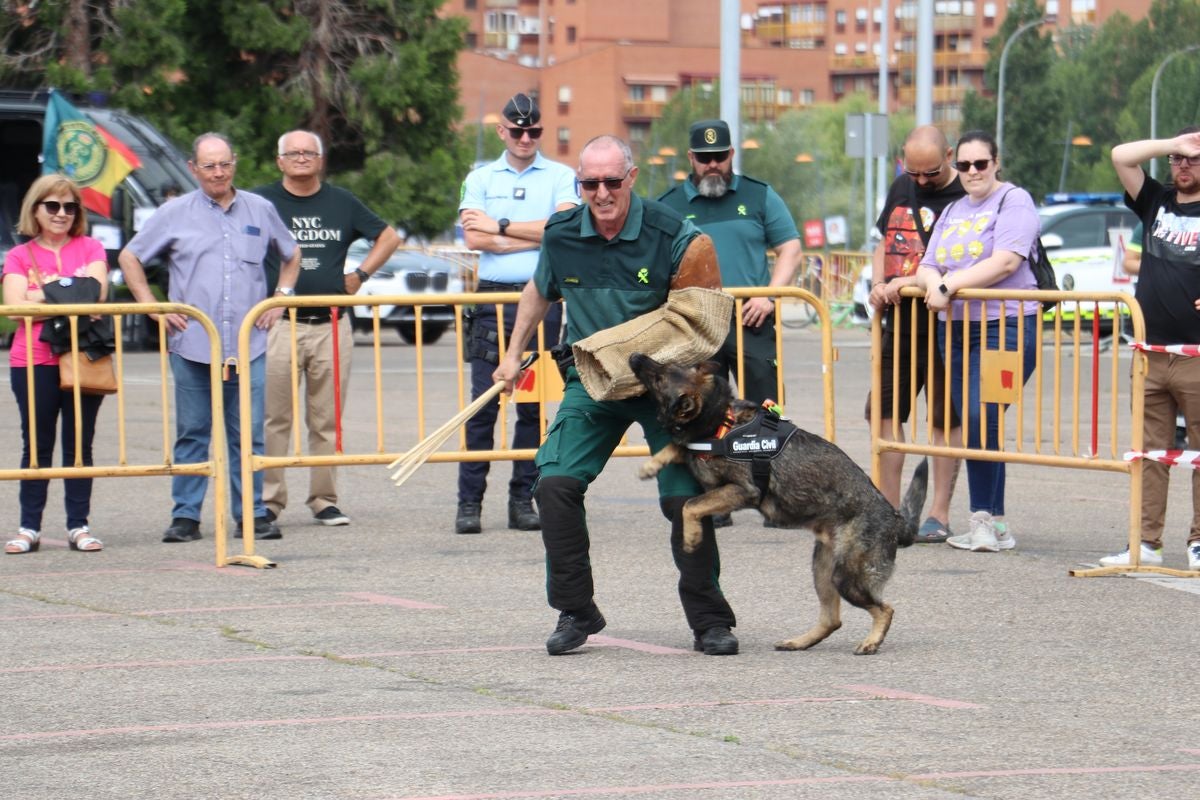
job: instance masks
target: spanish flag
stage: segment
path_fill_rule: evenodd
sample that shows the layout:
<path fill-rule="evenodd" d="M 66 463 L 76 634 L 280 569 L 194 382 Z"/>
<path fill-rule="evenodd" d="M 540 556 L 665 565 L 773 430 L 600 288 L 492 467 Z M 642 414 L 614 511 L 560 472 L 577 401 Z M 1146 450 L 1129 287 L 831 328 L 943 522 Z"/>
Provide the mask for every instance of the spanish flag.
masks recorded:
<path fill-rule="evenodd" d="M 60 173 L 70 178 L 80 186 L 84 207 L 105 217 L 111 217 L 111 198 L 115 189 L 128 174 L 141 166 L 141 162 L 131 150 L 67 101 L 57 91 L 52 89 L 47 103 L 43 135 L 43 174 Z"/>

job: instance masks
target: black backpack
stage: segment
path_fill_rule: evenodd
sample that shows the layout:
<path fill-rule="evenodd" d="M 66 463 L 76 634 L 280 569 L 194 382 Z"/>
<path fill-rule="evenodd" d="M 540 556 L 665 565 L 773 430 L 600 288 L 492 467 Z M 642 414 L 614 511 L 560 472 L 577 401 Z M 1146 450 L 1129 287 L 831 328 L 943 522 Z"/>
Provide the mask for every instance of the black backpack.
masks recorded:
<path fill-rule="evenodd" d="M 1057 284 L 1056 276 L 1046 250 L 1039 235 L 1035 240 L 1033 248 L 1027 257 L 1036 281 L 1036 289 L 1041 290 L 1057 291 L 1059 288 Z M 1043 303 L 1043 311 L 1052 311 L 1059 301 L 1046 299 Z M 997 206 L 997 218 L 1001 210 L 1008 191 Z"/>

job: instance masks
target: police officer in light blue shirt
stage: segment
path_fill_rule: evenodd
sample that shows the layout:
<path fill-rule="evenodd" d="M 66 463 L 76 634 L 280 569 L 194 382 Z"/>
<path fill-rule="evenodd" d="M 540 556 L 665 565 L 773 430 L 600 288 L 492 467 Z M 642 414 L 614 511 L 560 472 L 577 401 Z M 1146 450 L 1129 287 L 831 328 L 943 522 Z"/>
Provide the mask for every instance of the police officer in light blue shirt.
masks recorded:
<path fill-rule="evenodd" d="M 506 147 L 503 156 L 472 171 L 463 183 L 459 211 L 467 247 L 480 251 L 478 292 L 521 292 L 537 266 L 544 225 L 551 214 L 580 204 L 572 170 L 539 154 L 539 141 L 543 131 L 536 101 L 520 92 L 509 99 L 495 131 Z M 471 366 L 473 398 L 492 388 L 492 373 L 499 362 L 499 338 L 495 304 L 479 304 L 473 311 L 466 352 Z M 481 532 L 482 503 L 490 461 L 460 463 L 455 531 L 460 534 Z M 532 489 L 537 473 L 532 461 L 515 461 L 509 486 L 508 527 L 519 530 L 540 530 L 540 521 L 532 503 Z M 489 404 L 466 424 L 467 450 L 492 450 L 499 400 Z M 541 440 L 537 403 L 519 403 L 512 447 L 519 449 L 536 448 Z M 562 316 L 561 305 L 556 305 L 545 319 L 545 348 L 558 344 Z M 504 307 L 506 341 L 515 322 L 516 304 Z"/>

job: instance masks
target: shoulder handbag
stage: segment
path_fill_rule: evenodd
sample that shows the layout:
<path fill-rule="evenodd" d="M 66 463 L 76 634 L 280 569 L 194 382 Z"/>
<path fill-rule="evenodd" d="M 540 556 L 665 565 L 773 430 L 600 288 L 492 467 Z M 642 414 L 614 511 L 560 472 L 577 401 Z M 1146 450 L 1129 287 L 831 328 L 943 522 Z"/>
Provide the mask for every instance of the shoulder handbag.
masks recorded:
<path fill-rule="evenodd" d="M 118 388 L 113 359 L 110 353 L 97 355 L 89 351 L 76 348 L 61 354 L 59 358 L 59 388 L 64 391 L 72 391 L 78 386 L 80 393 L 87 395 L 103 395 L 116 393 Z M 31 246 L 27 244 L 27 251 L 30 259 L 33 275 L 45 294 L 46 283 L 40 271 Z M 74 368 L 76 355 L 78 359 L 78 371 Z"/>

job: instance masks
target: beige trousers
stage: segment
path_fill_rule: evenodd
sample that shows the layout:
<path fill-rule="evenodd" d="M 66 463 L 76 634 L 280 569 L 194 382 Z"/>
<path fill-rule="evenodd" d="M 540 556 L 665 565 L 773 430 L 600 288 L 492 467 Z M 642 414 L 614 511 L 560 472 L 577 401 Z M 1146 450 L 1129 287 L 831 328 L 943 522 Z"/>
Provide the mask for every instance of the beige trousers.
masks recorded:
<path fill-rule="evenodd" d="M 331 322 L 309 323 L 297 320 L 295 327 L 298 380 L 302 396 L 299 406 L 303 414 L 307 431 L 307 453 L 311 455 L 329 455 L 335 452 L 337 413 L 334 400 L 333 365 L 333 327 Z M 293 326 L 286 314 L 269 332 L 266 370 L 265 415 L 265 446 L 268 457 L 295 454 L 292 432 L 293 415 L 291 383 L 291 335 Z M 336 469 L 332 467 L 310 467 L 309 472 L 309 491 L 306 503 L 314 515 L 337 503 Z M 338 323 L 341 411 L 345 409 L 353 348 L 353 338 L 348 316 L 343 313 Z M 284 469 L 267 469 L 264 475 L 263 503 L 278 517 L 287 505 L 287 487 Z"/>
<path fill-rule="evenodd" d="M 1171 449 L 1174 445 L 1177 413 L 1182 413 L 1186 424 L 1189 449 L 1196 449 L 1200 444 L 1200 357 L 1148 352 L 1148 371 L 1145 382 L 1143 445 L 1144 450 Z M 1143 492 L 1141 534 L 1142 541 L 1153 548 L 1161 547 L 1168 496 L 1169 466 L 1161 463 L 1146 461 L 1143 468 Z M 1200 470 L 1179 470 L 1191 479 L 1193 508 L 1188 543 L 1200 541 Z"/>

